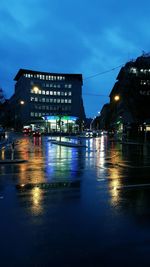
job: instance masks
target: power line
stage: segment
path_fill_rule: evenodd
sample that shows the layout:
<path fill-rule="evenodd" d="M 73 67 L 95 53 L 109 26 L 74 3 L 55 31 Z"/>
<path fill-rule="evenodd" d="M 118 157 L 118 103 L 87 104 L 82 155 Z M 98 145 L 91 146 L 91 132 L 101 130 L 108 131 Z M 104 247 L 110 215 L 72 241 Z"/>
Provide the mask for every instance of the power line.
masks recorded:
<path fill-rule="evenodd" d="M 85 80 L 96 77 L 97 76 L 103 75 L 104 74 L 115 70 L 123 66 L 125 64 L 121 64 L 123 65 L 120 65 L 111 69 L 98 73 L 85 78 L 82 80 Z"/>

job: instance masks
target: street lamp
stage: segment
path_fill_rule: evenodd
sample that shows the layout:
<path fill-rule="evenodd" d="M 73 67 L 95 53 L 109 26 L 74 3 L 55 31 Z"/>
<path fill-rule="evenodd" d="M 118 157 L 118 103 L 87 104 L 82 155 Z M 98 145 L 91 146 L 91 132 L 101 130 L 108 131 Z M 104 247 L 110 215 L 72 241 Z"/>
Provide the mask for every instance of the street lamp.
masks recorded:
<path fill-rule="evenodd" d="M 114 98 L 115 101 L 119 101 L 120 100 L 120 96 L 119 95 L 115 95 Z"/>
<path fill-rule="evenodd" d="M 24 105 L 25 102 L 22 100 L 20 100 L 20 104 L 23 105 Z"/>

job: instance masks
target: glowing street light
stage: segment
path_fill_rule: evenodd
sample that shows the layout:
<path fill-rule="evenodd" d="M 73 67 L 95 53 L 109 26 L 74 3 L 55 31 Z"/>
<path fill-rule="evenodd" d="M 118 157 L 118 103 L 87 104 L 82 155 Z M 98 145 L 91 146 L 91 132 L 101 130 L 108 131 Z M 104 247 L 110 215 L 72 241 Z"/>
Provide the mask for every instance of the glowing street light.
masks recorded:
<path fill-rule="evenodd" d="M 114 98 L 115 101 L 119 101 L 120 100 L 120 96 L 119 95 L 115 95 Z"/>
<path fill-rule="evenodd" d="M 21 105 L 24 105 L 25 102 L 22 100 L 20 102 Z"/>

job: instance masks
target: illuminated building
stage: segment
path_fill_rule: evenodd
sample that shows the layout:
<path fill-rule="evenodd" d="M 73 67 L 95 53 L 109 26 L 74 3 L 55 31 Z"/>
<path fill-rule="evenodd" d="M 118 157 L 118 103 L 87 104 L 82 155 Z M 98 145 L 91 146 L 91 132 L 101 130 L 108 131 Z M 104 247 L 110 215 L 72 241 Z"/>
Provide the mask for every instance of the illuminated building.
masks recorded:
<path fill-rule="evenodd" d="M 110 123 L 110 128 L 114 129 L 116 132 L 120 133 L 120 137 L 124 133 L 128 138 L 132 139 L 145 140 L 150 139 L 150 113 L 149 109 L 150 101 L 150 54 L 144 54 L 136 59 L 136 60 L 128 62 L 121 69 L 117 77 L 117 80 L 110 94 L 110 115 L 109 119 Z"/>
<path fill-rule="evenodd" d="M 82 94 L 82 74 L 66 74 L 52 73 L 20 69 L 16 75 L 14 79 L 16 81 L 15 88 L 15 92 L 10 100 L 10 104 L 13 108 L 12 109 L 12 113 L 14 118 L 15 124 L 19 123 L 19 126 L 28 125 L 40 126 L 45 125 L 50 131 L 51 127 L 55 131 L 59 129 L 57 121 L 57 115 L 66 116 L 71 116 L 67 118 L 75 118 L 81 120 L 81 121 L 85 120 L 85 114 L 83 105 Z M 55 119 L 55 128 L 53 124 L 49 125 L 46 125 L 50 117 Z M 71 127 L 68 123 L 67 128 Z M 70 123 L 74 123 L 73 119 Z"/>

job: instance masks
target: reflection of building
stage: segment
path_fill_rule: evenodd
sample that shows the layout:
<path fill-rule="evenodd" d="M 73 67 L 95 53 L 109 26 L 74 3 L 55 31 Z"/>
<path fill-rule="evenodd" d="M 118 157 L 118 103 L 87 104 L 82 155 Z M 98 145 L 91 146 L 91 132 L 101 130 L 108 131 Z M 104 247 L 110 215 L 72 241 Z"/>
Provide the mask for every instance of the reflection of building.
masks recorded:
<path fill-rule="evenodd" d="M 12 113 L 16 126 L 33 124 L 34 125 L 41 125 L 46 123 L 42 119 L 49 116 L 56 116 L 61 112 L 62 115 L 73 116 L 83 120 L 85 119 L 85 116 L 82 98 L 82 74 L 67 74 L 51 73 L 35 71 L 20 69 L 15 78 L 13 79 L 16 81 L 15 88 L 15 92 L 10 100 L 10 104 L 12 108 Z M 57 124 L 56 122 L 55 127 L 56 131 Z"/>
<path fill-rule="evenodd" d="M 131 61 L 127 63 L 122 67 L 117 77 L 117 80 L 110 94 L 110 118 L 109 116 L 110 123 L 109 127 L 114 130 L 121 134 L 124 132 L 125 135 L 130 138 L 134 138 L 138 137 L 138 139 L 143 139 L 150 138 L 150 114 L 149 110 L 150 100 L 150 55 L 145 55 L 138 57 L 135 61 Z"/>

